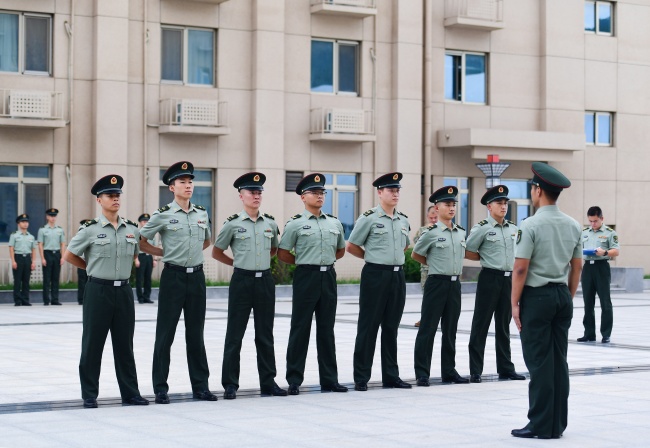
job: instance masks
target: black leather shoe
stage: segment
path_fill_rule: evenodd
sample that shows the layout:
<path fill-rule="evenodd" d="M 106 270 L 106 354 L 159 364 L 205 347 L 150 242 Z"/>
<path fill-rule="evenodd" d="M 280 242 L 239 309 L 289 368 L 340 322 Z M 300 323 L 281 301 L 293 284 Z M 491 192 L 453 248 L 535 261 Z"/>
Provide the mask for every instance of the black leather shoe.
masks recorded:
<path fill-rule="evenodd" d="M 299 390 L 299 385 L 298 385 L 294 383 L 290 384 L 288 391 L 289 395 L 299 395 L 300 391 Z"/>
<path fill-rule="evenodd" d="M 410 384 L 405 382 L 399 378 L 395 379 L 397 380 L 391 382 L 385 383 L 383 383 L 383 387 L 386 388 L 410 389 L 413 386 Z"/>
<path fill-rule="evenodd" d="M 138 300 L 139 305 L 140 304 L 143 304 L 145 302 L 142 300 Z"/>
<path fill-rule="evenodd" d="M 60 306 L 62 305 L 61 303 L 57 301 L 58 302 L 53 302 L 50 304 L 56 306 Z"/>
<path fill-rule="evenodd" d="M 14 306 L 21 306 L 21 304 L 19 303 L 15 303 Z"/>
<path fill-rule="evenodd" d="M 160 404 L 169 404 L 170 400 L 168 394 L 165 392 L 159 392 L 155 394 L 155 403 Z"/>
<path fill-rule="evenodd" d="M 610 337 L 603 337 L 602 339 L 602 343 L 609 343 L 610 341 Z"/>
<path fill-rule="evenodd" d="M 49 306 L 51 304 L 49 302 L 47 303 L 42 304 L 45 306 Z"/>
<path fill-rule="evenodd" d="M 236 399 L 236 387 L 231 385 L 226 387 L 224 393 L 223 398 L 227 400 L 231 400 Z"/>
<path fill-rule="evenodd" d="M 130 399 L 122 400 L 122 403 L 126 405 L 142 406 L 149 405 L 149 401 L 141 396 L 138 395 L 131 398 Z"/>
<path fill-rule="evenodd" d="M 480 383 L 482 382 L 481 375 L 479 374 L 471 374 L 470 377 L 470 383 Z"/>
<path fill-rule="evenodd" d="M 30 303 L 23 303 L 22 306 L 32 306 L 32 304 Z"/>
<path fill-rule="evenodd" d="M 337 382 L 327 386 L 321 386 L 321 392 L 336 392 L 341 393 L 348 392 L 348 387 L 342 385 Z"/>
<path fill-rule="evenodd" d="M 152 304 L 155 302 L 151 301 L 153 300 L 148 299 L 144 300 L 144 303 L 148 304 Z"/>
<path fill-rule="evenodd" d="M 417 386 L 428 387 L 430 386 L 430 379 L 426 377 L 419 377 L 421 378 L 417 378 Z"/>
<path fill-rule="evenodd" d="M 457 374 L 454 376 L 445 378 L 445 377 L 442 378 L 442 382 L 444 383 L 465 384 L 469 384 L 469 379 L 464 378 Z"/>
<path fill-rule="evenodd" d="M 525 380 L 526 378 L 525 376 L 517 374 L 517 373 L 513 371 L 511 372 L 503 373 L 499 374 L 499 379 L 502 380 Z"/>
<path fill-rule="evenodd" d="M 595 337 L 593 338 L 589 338 L 585 336 L 584 336 L 577 339 L 577 342 L 595 342 Z"/>
<path fill-rule="evenodd" d="M 276 384 L 270 389 L 262 389 L 261 391 L 261 395 L 274 396 L 286 396 L 288 395 L 287 391 L 281 388 Z"/>
<path fill-rule="evenodd" d="M 83 407 L 86 408 L 96 408 L 98 407 L 97 400 L 94 398 L 88 398 L 83 400 Z"/>
<path fill-rule="evenodd" d="M 514 429 L 510 432 L 514 437 L 525 438 L 534 438 L 536 437 L 540 439 L 549 439 L 552 437 L 546 436 L 540 436 L 535 433 L 527 428 L 523 428 L 519 429 Z"/>
<path fill-rule="evenodd" d="M 355 388 L 354 386 L 355 391 L 366 391 L 368 390 L 367 386 L 367 382 L 360 382 L 356 383 L 355 381 Z"/>
<path fill-rule="evenodd" d="M 217 401 L 218 397 L 214 394 L 212 393 L 208 390 L 203 390 L 205 391 L 198 392 L 194 392 L 193 394 L 193 398 L 195 399 L 207 401 Z"/>

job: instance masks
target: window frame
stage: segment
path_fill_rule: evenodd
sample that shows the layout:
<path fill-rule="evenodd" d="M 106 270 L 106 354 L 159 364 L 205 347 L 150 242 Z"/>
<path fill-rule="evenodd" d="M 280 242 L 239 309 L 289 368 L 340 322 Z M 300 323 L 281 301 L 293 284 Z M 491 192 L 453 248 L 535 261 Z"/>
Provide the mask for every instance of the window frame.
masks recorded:
<path fill-rule="evenodd" d="M 589 4 L 593 5 L 594 9 L 594 19 L 595 27 L 594 31 L 584 29 L 585 34 L 592 34 L 604 36 L 614 36 L 616 27 L 615 24 L 615 2 L 603 0 L 585 0 L 585 4 Z M 598 6 L 602 4 L 606 4 L 610 6 L 611 16 L 611 32 L 600 32 Z"/>
<path fill-rule="evenodd" d="M 489 93 L 488 89 L 489 83 L 489 60 L 488 53 L 469 51 L 449 50 L 445 50 L 444 56 L 461 56 L 461 68 L 460 93 L 461 99 L 459 100 L 444 97 L 444 101 L 450 103 L 454 103 L 483 106 L 482 105 L 489 105 Z M 466 100 L 466 70 L 467 72 L 466 59 L 467 55 L 483 56 L 485 63 L 485 80 L 484 84 L 485 98 L 485 102 L 475 102 Z M 446 77 L 443 76 L 444 83 L 443 90 L 443 97 L 447 81 Z"/>
<path fill-rule="evenodd" d="M 341 39 L 333 39 L 312 37 L 310 41 L 310 93 L 320 95 L 335 95 L 353 97 L 361 97 L 361 42 L 357 41 Z M 332 62 L 332 74 L 333 72 L 332 92 L 320 92 L 312 90 L 311 81 L 311 66 L 313 54 L 311 52 L 311 43 L 315 41 L 333 43 Z M 356 46 L 355 77 L 355 92 L 339 92 L 339 49 L 340 45 Z M 333 174 L 337 173 L 329 173 Z"/>
<path fill-rule="evenodd" d="M 614 147 L 614 113 L 610 112 L 596 111 L 591 111 L 587 110 L 589 111 L 585 111 L 584 115 L 591 115 L 593 118 L 593 128 L 594 132 L 593 137 L 593 143 L 588 142 L 585 135 L 585 143 L 587 146 L 600 147 Z M 599 143 L 598 138 L 599 125 L 598 124 L 598 116 L 609 116 L 609 129 L 610 143 Z"/>
<path fill-rule="evenodd" d="M 354 193 L 353 219 L 351 232 L 354 227 L 355 221 L 359 214 L 359 181 L 360 177 L 359 173 L 333 172 L 327 172 L 323 174 L 327 177 L 328 175 L 332 176 L 332 183 L 326 183 L 323 188 L 327 191 L 332 193 L 327 196 L 331 196 L 332 212 L 333 216 L 339 216 L 338 209 L 338 192 L 350 192 Z M 355 176 L 355 185 L 338 184 L 337 180 L 339 175 Z M 344 237 L 347 242 L 349 235 L 345 236 L 345 227 L 344 230 Z"/>
<path fill-rule="evenodd" d="M 9 10 L 0 10 L 0 14 L 14 15 L 18 16 L 18 62 L 17 71 L 4 71 L 0 70 L 0 74 L 44 76 L 53 77 L 53 16 L 49 14 L 38 13 Z M 48 19 L 48 26 L 47 71 L 26 70 L 26 22 L 25 17 L 32 17 Z"/>
<path fill-rule="evenodd" d="M 161 84 L 189 86 L 194 87 L 213 88 L 217 87 L 217 29 L 188 26 L 161 24 L 160 48 L 161 56 L 161 67 L 160 80 Z M 188 82 L 189 60 L 189 31 L 209 31 L 213 33 L 213 59 L 212 63 L 213 79 L 211 84 L 197 84 Z M 163 56 L 162 34 L 165 29 L 172 30 L 177 30 L 182 31 L 182 80 L 167 80 L 162 78 Z"/>

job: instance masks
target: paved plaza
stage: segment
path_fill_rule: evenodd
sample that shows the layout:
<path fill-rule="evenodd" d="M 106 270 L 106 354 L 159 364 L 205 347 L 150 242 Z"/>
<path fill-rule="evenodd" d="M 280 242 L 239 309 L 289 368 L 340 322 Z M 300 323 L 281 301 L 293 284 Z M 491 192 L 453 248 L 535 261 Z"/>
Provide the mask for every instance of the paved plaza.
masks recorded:
<path fill-rule="evenodd" d="M 0 305 L 0 447 L 118 446 L 357 447 L 445 446 L 518 447 L 549 445 L 580 447 L 646 447 L 650 445 L 650 343 L 646 329 L 650 316 L 650 292 L 639 294 L 614 293 L 614 328 L 611 344 L 574 342 L 582 333 L 582 298 L 575 299 L 574 321 L 570 331 L 569 364 L 571 375 L 571 394 L 569 400 L 569 424 L 562 440 L 544 441 L 511 438 L 509 430 L 526 425 L 528 381 L 497 381 L 493 333 L 489 335 L 483 384 L 440 385 L 440 337 L 435 338 L 431 387 L 397 390 L 381 388 L 379 350 L 377 350 L 369 392 L 320 393 L 313 327 L 304 385 L 299 396 L 279 397 L 259 397 L 252 320 L 243 343 L 241 385 L 237 400 L 223 401 L 220 379 L 228 300 L 209 298 L 205 334 L 211 377 L 211 390 L 221 397 L 217 402 L 192 401 L 187 371 L 182 320 L 177 331 L 169 380 L 171 404 L 124 408 L 120 403 L 109 337 L 104 353 L 98 409 L 82 409 L 78 373 L 81 335 L 81 306 L 69 302 L 60 307 Z M 135 353 L 141 393 L 152 401 L 151 365 L 157 305 L 136 305 Z M 358 297 L 339 297 L 336 330 L 340 382 L 352 387 L 352 361 L 358 309 Z M 421 296 L 408 295 L 400 331 L 398 356 L 402 378 L 414 384 L 413 350 Z M 274 331 L 279 385 L 285 388 L 284 370 L 291 310 L 290 298 L 278 298 Z M 474 295 L 464 294 L 457 341 L 457 371 L 466 377 L 469 373 L 467 347 L 473 309 Z M 519 372 L 526 372 L 515 324 L 511 325 L 513 361 Z"/>

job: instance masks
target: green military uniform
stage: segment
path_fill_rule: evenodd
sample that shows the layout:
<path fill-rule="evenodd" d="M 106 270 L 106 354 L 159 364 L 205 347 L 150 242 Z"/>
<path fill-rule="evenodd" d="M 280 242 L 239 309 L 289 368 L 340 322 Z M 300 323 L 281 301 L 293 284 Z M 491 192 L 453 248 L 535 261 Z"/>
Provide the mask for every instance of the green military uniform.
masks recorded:
<path fill-rule="evenodd" d="M 78 304 L 83 306 L 83 300 L 85 289 L 87 282 L 88 278 L 86 270 L 84 269 L 77 268 L 78 289 L 77 294 Z M 80 221 L 80 226 L 78 230 L 79 232 L 83 227 L 86 222 L 92 220 L 86 219 Z"/>
<path fill-rule="evenodd" d="M 61 251 L 62 244 L 65 244 L 65 236 L 63 228 L 57 225 L 53 227 L 46 224 L 38 230 L 37 238 L 38 242 L 43 245 L 43 252 L 47 266 L 42 266 L 43 276 L 43 301 L 45 305 L 50 305 L 50 300 L 53 305 L 60 305 L 59 296 L 59 285 L 61 265 L 60 266 L 62 254 Z M 57 209 L 51 208 L 46 211 L 46 215 L 55 216 L 59 215 Z M 51 292 L 51 300 L 50 299 L 50 290 Z"/>
<path fill-rule="evenodd" d="M 16 306 L 30 306 L 29 298 L 30 286 L 31 269 L 33 250 L 38 246 L 35 237 L 26 230 L 24 234 L 20 229 L 11 234 L 8 245 L 14 248 L 14 258 L 17 265 L 16 269 L 12 269 L 14 281 L 13 293 L 14 301 Z M 24 213 L 17 218 L 16 222 L 29 221 L 29 217 Z"/>
<path fill-rule="evenodd" d="M 425 284 L 420 323 L 415 343 L 414 354 L 415 376 L 425 383 L 429 380 L 434 339 L 440 322 L 442 326 L 441 373 L 443 381 L 458 381 L 459 375 L 455 368 L 455 346 L 457 327 L 461 309 L 461 289 L 460 280 L 465 252 L 466 230 L 455 223 L 450 228 L 440 221 L 428 227 L 414 246 L 413 252 L 426 257 L 428 268 L 428 277 Z M 457 187 L 446 186 L 433 193 L 429 200 L 434 203 L 448 201 L 456 201 Z"/>
<path fill-rule="evenodd" d="M 584 330 L 584 338 L 595 341 L 596 335 L 595 310 L 595 298 L 597 293 L 600 299 L 601 311 L 601 321 L 600 332 L 604 338 L 610 338 L 613 325 L 613 310 L 610 293 L 611 273 L 609 262 L 609 256 L 585 255 L 583 269 L 581 277 L 585 314 L 583 320 Z M 584 228 L 582 232 L 582 241 L 583 249 L 595 249 L 599 247 L 604 250 L 620 248 L 617 232 L 603 224 L 599 229 L 594 231 L 591 227 Z"/>
<path fill-rule="evenodd" d="M 379 205 L 363 213 L 357 220 L 348 240 L 352 244 L 363 247 L 365 264 L 362 270 L 360 285 L 359 314 L 353 361 L 355 387 L 361 386 L 361 391 L 370 379 L 378 331 L 382 327 L 381 340 L 382 381 L 386 384 L 401 382 L 397 360 L 397 337 L 405 302 L 406 290 L 403 266 L 405 259 L 404 249 L 410 244 L 409 234 L 410 226 L 407 215 L 395 210 L 391 218 Z M 372 185 L 379 188 L 400 188 L 401 173 L 390 173 L 379 177 Z"/>
<path fill-rule="evenodd" d="M 151 284 L 153 268 L 153 256 L 144 252 L 140 252 L 138 256 L 139 263 L 139 267 L 136 267 L 136 294 L 139 303 L 154 303 L 150 300 L 151 292 Z M 138 222 L 146 221 L 150 221 L 150 215 L 146 213 L 138 217 Z M 154 240 L 148 240 L 148 243 L 155 246 Z"/>
<path fill-rule="evenodd" d="M 574 219 L 561 212 L 556 204 L 540 207 L 533 216 L 523 221 L 517 237 L 516 258 L 529 259 L 529 267 L 520 301 L 521 339 L 524 359 L 530 374 L 528 424 L 525 428 L 541 438 L 560 437 L 567 425 L 569 382 L 567 358 L 568 332 L 573 314 L 572 297 L 567 285 L 571 259 L 581 258 L 581 227 Z M 534 174 L 533 183 L 548 191 L 559 191 L 571 185 L 570 181 L 556 169 L 543 163 L 535 162 L 532 167 Z"/>
<path fill-rule="evenodd" d="M 426 265 L 421 265 L 420 268 L 421 278 L 420 282 L 422 290 L 424 290 L 424 288 L 426 281 L 428 277 L 428 266 Z M 419 228 L 413 239 L 413 244 L 417 243 L 417 242 L 421 236 L 428 228 L 428 226 L 424 226 Z"/>

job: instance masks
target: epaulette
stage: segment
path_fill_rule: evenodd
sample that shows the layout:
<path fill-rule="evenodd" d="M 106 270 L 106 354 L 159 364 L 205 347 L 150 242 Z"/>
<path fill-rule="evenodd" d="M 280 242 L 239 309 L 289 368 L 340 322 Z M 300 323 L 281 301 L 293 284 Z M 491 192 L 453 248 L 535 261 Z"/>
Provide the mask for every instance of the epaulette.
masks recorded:
<path fill-rule="evenodd" d="M 605 226 L 605 230 L 610 231 L 614 232 L 613 231 L 615 230 L 607 226 Z"/>
<path fill-rule="evenodd" d="M 126 222 L 128 224 L 132 225 L 136 227 L 138 227 L 138 224 L 133 221 L 130 220 L 126 218 L 122 218 L 124 222 Z"/>
<path fill-rule="evenodd" d="M 239 214 L 235 214 L 231 215 L 231 216 L 227 218 L 227 221 L 231 221 L 239 217 Z"/>
<path fill-rule="evenodd" d="M 398 214 L 404 216 L 406 218 L 408 218 L 408 216 L 400 211 L 397 211 Z"/>
<path fill-rule="evenodd" d="M 372 209 L 370 209 L 363 213 L 364 216 L 368 216 L 374 213 L 376 211 Z"/>
<path fill-rule="evenodd" d="M 170 206 L 168 205 L 166 205 L 162 207 L 157 210 L 157 211 L 161 213 L 166 211 L 170 209 Z"/>
<path fill-rule="evenodd" d="M 267 218 L 274 220 L 276 219 L 271 215 L 266 213 L 264 213 L 262 214 L 262 215 Z"/>
<path fill-rule="evenodd" d="M 488 222 L 487 220 L 483 220 L 479 222 L 478 225 L 483 226 L 489 223 Z"/>
<path fill-rule="evenodd" d="M 325 215 L 335 219 L 339 219 L 337 217 L 331 214 L 327 214 Z"/>
<path fill-rule="evenodd" d="M 464 231 L 466 230 L 461 226 L 457 224 L 456 223 L 456 228 L 458 228 Z"/>
<path fill-rule="evenodd" d="M 299 218 L 303 215 L 299 214 L 297 214 L 293 216 L 289 219 L 294 220 Z"/>
<path fill-rule="evenodd" d="M 583 228 L 583 231 L 589 230 L 590 228 L 590 226 L 587 226 Z"/>
<path fill-rule="evenodd" d="M 510 220 L 506 220 L 508 224 L 512 225 L 516 225 L 516 223 Z"/>
<path fill-rule="evenodd" d="M 427 230 L 431 230 L 437 228 L 437 224 L 433 224 L 429 226 L 428 225 Z"/>
<path fill-rule="evenodd" d="M 206 210 L 205 207 L 204 207 L 200 205 L 194 205 L 194 209 L 195 207 L 196 209 L 205 211 Z"/>
<path fill-rule="evenodd" d="M 84 227 L 84 228 L 97 223 L 99 222 L 98 219 L 91 219 L 93 220 L 88 220 L 80 227 Z"/>

